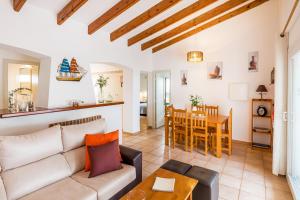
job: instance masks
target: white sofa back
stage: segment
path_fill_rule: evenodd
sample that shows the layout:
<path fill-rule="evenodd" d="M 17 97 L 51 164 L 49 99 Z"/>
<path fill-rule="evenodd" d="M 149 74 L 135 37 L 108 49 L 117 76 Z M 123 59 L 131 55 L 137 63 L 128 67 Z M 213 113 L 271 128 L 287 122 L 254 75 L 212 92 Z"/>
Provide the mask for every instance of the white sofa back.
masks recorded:
<path fill-rule="evenodd" d="M 94 121 L 82 124 L 72 125 L 66 126 L 62 126 L 62 138 L 63 142 L 64 152 L 70 151 L 70 150 L 84 146 L 84 142 L 85 134 L 89 134 L 104 133 L 106 130 L 106 126 L 105 119 L 99 119 Z"/>
<path fill-rule="evenodd" d="M 12 200 L 17 199 L 41 188 L 71 175 L 71 171 L 69 166 L 63 155 L 60 154 L 63 150 L 60 125 L 29 134 L 16 136 L 4 136 L 0 137 L 0 163 L 2 170 L 1 176 L 8 200 Z"/>
<path fill-rule="evenodd" d="M 61 137 L 61 131 L 59 126 L 54 127 L 50 128 L 36 132 L 31 134 L 16 136 L 0 136 L 0 164 L 3 171 L 4 171 L 25 165 L 42 159 L 58 153 L 62 152 L 63 149 Z"/>
<path fill-rule="evenodd" d="M 56 126 L 30 134 L 15 136 L 0 136 L 0 170 L 1 174 L 0 179 L 0 199 L 14 200 L 22 197 L 42 188 L 65 178 L 83 169 L 85 165 L 85 155 L 84 138 L 86 134 L 104 133 L 106 130 L 106 126 L 105 119 L 100 119 L 98 120 L 82 124 L 66 126 Z"/>
<path fill-rule="evenodd" d="M 73 174 L 84 169 L 85 165 L 85 149 L 84 144 L 85 134 L 89 134 L 104 133 L 106 132 L 106 123 L 105 119 L 99 119 L 94 121 L 82 124 L 65 126 L 62 126 L 62 137 L 64 149 L 64 153 L 63 154 L 68 162 L 71 169 L 72 174 Z"/>

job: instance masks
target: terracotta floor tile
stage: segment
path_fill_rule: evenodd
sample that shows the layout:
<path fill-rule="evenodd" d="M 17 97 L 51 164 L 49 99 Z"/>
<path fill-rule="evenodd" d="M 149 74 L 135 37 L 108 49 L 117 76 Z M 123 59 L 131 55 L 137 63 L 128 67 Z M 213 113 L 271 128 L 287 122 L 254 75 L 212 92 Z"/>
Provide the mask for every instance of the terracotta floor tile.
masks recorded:
<path fill-rule="evenodd" d="M 292 193 L 283 191 L 270 188 L 267 187 L 266 192 L 266 199 L 269 200 L 291 200 L 293 199 L 291 194 Z"/>
<path fill-rule="evenodd" d="M 254 182 L 246 180 L 243 179 L 242 181 L 241 190 L 252 194 L 258 196 L 262 197 L 260 198 L 265 198 L 265 194 L 266 190 L 265 185 L 263 183 L 261 184 L 256 183 L 258 182 Z"/>
<path fill-rule="evenodd" d="M 143 151 L 143 179 L 151 174 L 165 162 L 170 159 L 175 159 L 180 161 L 214 170 L 220 172 L 220 191 L 219 200 L 266 200 L 291 200 L 292 198 L 288 184 L 285 177 L 279 177 L 272 175 L 272 153 L 268 152 L 264 152 L 257 149 L 253 149 L 246 144 L 240 143 L 233 143 L 233 154 L 229 156 L 223 153 L 221 159 L 217 158 L 210 152 L 205 156 L 203 153 L 203 149 L 196 149 L 192 152 L 188 152 L 184 151 L 184 145 L 177 144 L 174 150 L 172 147 L 164 145 L 164 128 L 158 129 L 150 129 L 144 130 L 137 134 L 133 135 L 126 133 L 123 136 L 123 145 L 126 146 Z"/>
<path fill-rule="evenodd" d="M 239 200 L 265 200 L 265 198 L 249 193 L 244 191 L 240 191 Z"/>
<path fill-rule="evenodd" d="M 220 178 L 220 184 L 224 184 L 223 185 L 238 189 L 240 189 L 241 185 L 242 179 L 227 175 L 226 174 L 222 174 Z"/>
<path fill-rule="evenodd" d="M 245 170 L 241 169 L 232 167 L 229 167 L 225 165 L 225 166 L 222 173 L 228 175 L 232 176 L 236 178 L 242 178 L 243 176 L 243 171 Z"/>
<path fill-rule="evenodd" d="M 230 187 L 220 184 L 219 193 L 220 191 L 219 195 L 221 199 L 222 198 L 226 200 L 238 200 L 239 196 L 239 190 L 234 188 Z"/>

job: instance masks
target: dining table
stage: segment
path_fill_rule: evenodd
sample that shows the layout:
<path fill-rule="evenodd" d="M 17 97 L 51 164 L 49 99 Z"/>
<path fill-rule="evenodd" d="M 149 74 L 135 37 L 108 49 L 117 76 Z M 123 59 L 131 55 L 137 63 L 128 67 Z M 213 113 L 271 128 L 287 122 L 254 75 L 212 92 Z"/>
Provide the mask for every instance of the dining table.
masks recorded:
<path fill-rule="evenodd" d="M 216 152 L 215 156 L 219 158 L 221 158 L 222 154 L 222 127 L 228 122 L 229 116 L 219 114 L 217 115 L 209 115 L 207 116 L 208 126 L 211 127 L 215 127 L 216 129 Z M 169 146 L 169 139 L 170 135 L 169 128 L 170 130 L 169 124 L 172 119 L 172 116 L 168 114 L 166 115 L 165 116 L 165 145 Z M 191 119 L 192 113 L 191 111 L 188 111 L 188 115 L 189 121 Z"/>

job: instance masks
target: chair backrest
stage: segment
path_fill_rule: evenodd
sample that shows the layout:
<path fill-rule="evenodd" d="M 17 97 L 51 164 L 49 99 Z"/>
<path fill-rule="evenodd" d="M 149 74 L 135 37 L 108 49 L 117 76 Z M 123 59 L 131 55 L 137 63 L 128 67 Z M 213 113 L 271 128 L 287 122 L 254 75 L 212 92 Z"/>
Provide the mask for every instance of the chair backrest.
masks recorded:
<path fill-rule="evenodd" d="M 176 126 L 180 126 L 184 127 L 187 126 L 188 114 L 187 110 L 185 109 L 186 110 L 181 109 L 177 109 L 173 108 L 172 117 L 173 121 L 173 125 Z"/>
<path fill-rule="evenodd" d="M 212 116 L 210 115 L 216 115 L 216 117 L 219 113 L 219 107 L 217 106 L 205 105 L 205 111 L 207 111 L 208 115 Z"/>
<path fill-rule="evenodd" d="M 196 108 L 197 111 L 205 112 L 206 110 L 205 109 L 205 105 L 200 105 L 196 106 Z"/>
<path fill-rule="evenodd" d="M 191 128 L 194 129 L 198 129 L 207 131 L 208 125 L 207 116 L 207 112 L 199 111 L 192 111 L 191 120 Z"/>
<path fill-rule="evenodd" d="M 165 108 L 165 116 L 172 116 L 173 109 L 173 105 L 166 105 Z"/>
<path fill-rule="evenodd" d="M 228 130 L 230 135 L 232 135 L 232 113 L 233 115 L 232 111 L 233 113 L 232 109 L 232 107 L 230 110 L 228 122 Z"/>

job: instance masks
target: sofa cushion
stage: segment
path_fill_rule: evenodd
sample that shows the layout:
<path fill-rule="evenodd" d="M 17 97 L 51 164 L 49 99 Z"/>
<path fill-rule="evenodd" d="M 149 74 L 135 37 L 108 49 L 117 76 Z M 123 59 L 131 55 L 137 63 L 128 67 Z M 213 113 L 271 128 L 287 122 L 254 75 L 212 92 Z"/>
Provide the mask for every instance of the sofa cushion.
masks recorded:
<path fill-rule="evenodd" d="M 135 168 L 133 166 L 122 164 L 123 168 L 119 170 L 100 175 L 100 176 L 95 177 L 91 178 L 88 178 L 89 174 L 89 172 L 81 171 L 73 175 L 72 178 L 80 183 L 89 187 L 97 191 L 98 195 L 98 200 L 105 200 L 109 199 L 114 195 L 125 187 L 130 183 L 135 180 L 136 176 Z"/>
<path fill-rule="evenodd" d="M 121 169 L 122 168 L 120 156 L 119 145 L 118 139 L 114 141 L 98 146 L 89 146 L 88 149 L 89 154 L 91 162 L 91 168 L 90 172 L 89 177 L 90 178 L 109 172 Z"/>
<path fill-rule="evenodd" d="M 113 141 L 118 140 L 119 136 L 119 132 L 117 129 L 116 131 L 108 133 L 103 134 L 96 134 L 90 135 L 92 134 L 86 134 L 85 137 L 85 145 L 86 147 L 91 146 L 97 146 L 108 143 Z M 86 158 L 85 167 L 85 171 L 89 171 L 91 166 L 90 156 L 89 155 L 88 149 L 86 149 Z M 121 157 L 120 152 L 118 155 L 121 160 Z"/>
<path fill-rule="evenodd" d="M 0 179 L 0 199 L 3 200 L 7 200 L 6 193 L 3 183 L 1 176 Z"/>
<path fill-rule="evenodd" d="M 6 191 L 8 200 L 17 199 L 48 185 L 65 178 L 71 175 L 70 168 L 63 155 L 59 154 L 47 158 L 24 166 L 2 172 L 2 177 L 3 181 Z"/>
<path fill-rule="evenodd" d="M 90 122 L 82 124 L 66 126 L 62 126 L 62 138 L 63 142 L 64 152 L 83 146 L 85 144 L 84 142 L 85 134 L 89 134 L 104 133 L 106 130 L 106 126 L 105 119 L 101 119 Z"/>
<path fill-rule="evenodd" d="M 84 169 L 85 165 L 85 156 L 86 147 L 79 147 L 81 148 L 74 149 L 70 151 L 63 153 L 64 156 L 70 167 L 71 171 L 72 175 L 73 174 L 80 171 Z"/>
<path fill-rule="evenodd" d="M 56 127 L 49 128 L 33 133 L 24 135 L 14 136 L 0 136 L 0 163 L 3 171 L 11 169 L 25 165 L 42 159 L 56 154 L 62 151 L 63 149 L 61 137 L 61 131 L 59 126 L 54 126 Z"/>
<path fill-rule="evenodd" d="M 20 200 L 97 200 L 97 192 L 77 182 L 70 178 L 66 178 L 62 180 L 50 185 L 43 188 L 26 196 L 19 199 Z"/>

